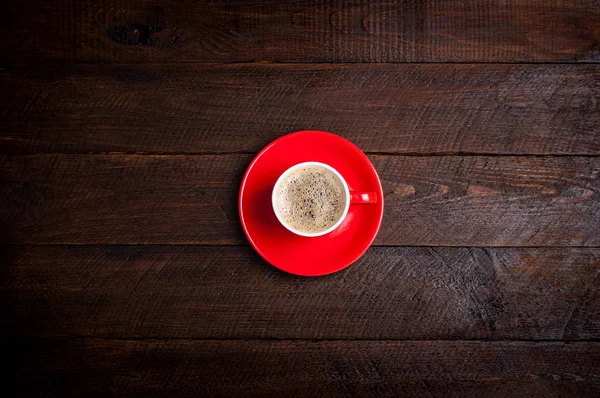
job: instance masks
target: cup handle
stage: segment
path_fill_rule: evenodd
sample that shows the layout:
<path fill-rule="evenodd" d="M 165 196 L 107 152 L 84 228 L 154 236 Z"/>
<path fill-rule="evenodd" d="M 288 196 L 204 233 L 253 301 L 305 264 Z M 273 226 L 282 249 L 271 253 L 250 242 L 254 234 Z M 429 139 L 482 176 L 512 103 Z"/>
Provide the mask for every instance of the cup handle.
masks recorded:
<path fill-rule="evenodd" d="M 372 204 L 377 203 L 377 194 L 374 192 L 358 192 L 352 191 L 350 194 L 351 198 L 350 203 L 354 205 L 355 204 Z"/>

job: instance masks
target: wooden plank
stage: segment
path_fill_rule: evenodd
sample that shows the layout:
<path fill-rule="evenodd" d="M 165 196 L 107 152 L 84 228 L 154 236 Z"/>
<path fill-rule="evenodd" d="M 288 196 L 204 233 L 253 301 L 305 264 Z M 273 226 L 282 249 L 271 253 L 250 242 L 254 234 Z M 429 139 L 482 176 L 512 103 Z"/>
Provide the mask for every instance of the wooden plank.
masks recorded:
<path fill-rule="evenodd" d="M 243 173 L 252 155 L 114 155 L 47 155 L 5 156 L 0 158 L 0 215 L 0 241 L 6 243 L 105 244 L 248 244 L 241 230 L 237 211 L 237 194 Z M 382 180 L 385 198 L 384 220 L 376 245 L 458 246 L 600 246 L 600 157 L 389 156 L 378 155 L 371 158 Z"/>
<path fill-rule="evenodd" d="M 427 64 L 393 65 L 364 64 L 352 65 L 172 65 L 90 65 L 42 67 L 18 67 L 5 69 L 0 80 L 0 152 L 27 153 L 151 152 L 158 153 L 216 153 L 246 151 L 256 152 L 274 139 L 293 131 L 319 129 L 341 134 L 368 152 L 437 154 L 445 153 L 510 154 L 571 154 L 600 155 L 600 65 L 437 65 Z"/>
<path fill-rule="evenodd" d="M 91 339 L 46 340 L 2 342 L 3 351 L 19 359 L 22 364 L 11 383 L 16 382 L 20 396 L 50 395 L 63 397 L 78 396 L 261 396 L 325 396 L 329 397 L 368 396 L 520 397 L 525 396 L 572 397 L 597 397 L 600 392 L 600 343 L 594 343 L 457 342 L 327 341 L 120 341 Z"/>
<path fill-rule="evenodd" d="M 0 291 L 3 303 L 2 337 L 54 337 L 81 336 L 123 338 L 248 338 L 390 339 L 583 340 L 600 338 L 600 249 L 458 248 L 372 248 L 355 264 L 341 272 L 322 278 L 300 278 L 279 271 L 265 262 L 249 247 L 151 246 L 12 246 L 4 248 L 6 262 L 2 268 Z"/>
<path fill-rule="evenodd" d="M 175 2 L 160 0 L 85 0 L 74 3 L 28 0 L 3 4 L 0 52 L 5 62 L 36 62 L 40 60 L 58 62 L 225 62 L 254 60 L 288 62 L 594 62 L 600 61 L 599 36 L 600 7 L 596 0 L 516 0 L 496 1 L 430 0 L 391 2 L 382 0 L 352 1 L 297 0 L 292 2 L 268 1 L 202 1 L 186 0 Z"/>

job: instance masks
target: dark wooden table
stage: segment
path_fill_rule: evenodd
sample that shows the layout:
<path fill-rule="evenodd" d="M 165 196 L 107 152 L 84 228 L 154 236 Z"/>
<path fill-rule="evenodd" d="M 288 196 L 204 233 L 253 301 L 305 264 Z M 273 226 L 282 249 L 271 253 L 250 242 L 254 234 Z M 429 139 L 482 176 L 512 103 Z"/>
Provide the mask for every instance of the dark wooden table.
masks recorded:
<path fill-rule="evenodd" d="M 527 0 L 283 1 L 29 0 L 0 2 L 0 240 L 1 246 L 0 288 L 3 389 L 15 389 L 15 396 L 336 396 L 579 397 L 600 394 L 600 0 Z M 330 131 L 352 140 L 368 154 L 382 178 L 386 201 L 384 222 L 374 245 L 358 262 L 340 273 L 318 278 L 294 277 L 272 268 L 251 249 L 240 227 L 235 200 L 242 174 L 255 153 L 273 139 L 304 128 Z"/>

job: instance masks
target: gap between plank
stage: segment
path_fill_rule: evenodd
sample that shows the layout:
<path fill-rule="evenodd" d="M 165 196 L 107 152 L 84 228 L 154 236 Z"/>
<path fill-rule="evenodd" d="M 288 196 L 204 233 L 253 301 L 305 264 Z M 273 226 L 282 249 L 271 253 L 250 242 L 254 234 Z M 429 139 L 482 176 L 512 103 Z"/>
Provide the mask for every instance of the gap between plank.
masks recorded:
<path fill-rule="evenodd" d="M 437 152 L 431 153 L 409 152 L 364 151 L 365 155 L 399 157 L 497 157 L 518 157 L 541 158 L 572 158 L 576 157 L 593 158 L 600 157 L 600 153 L 596 154 L 522 154 L 500 153 L 493 153 L 453 152 Z M 217 156 L 240 155 L 257 155 L 258 151 L 237 151 L 215 152 L 166 152 L 162 151 L 132 152 L 126 152 L 113 151 L 109 152 L 45 152 L 17 153 L 1 152 L 0 156 L 5 157 L 23 157 L 41 155 L 75 155 L 79 156 L 86 155 L 134 156 Z"/>
<path fill-rule="evenodd" d="M 252 246 L 248 243 L 205 244 L 201 243 L 0 243 L 0 247 L 18 247 L 37 246 L 60 247 L 157 247 L 179 246 L 184 247 L 216 247 L 245 247 L 249 248 Z M 538 245 L 526 246 L 492 246 L 470 245 L 395 245 L 373 244 L 369 248 L 377 247 L 386 248 L 462 248 L 466 249 L 473 248 L 480 248 L 484 249 L 488 248 L 499 249 L 600 249 L 600 246 L 559 246 L 555 245 L 543 246 Z"/>
<path fill-rule="evenodd" d="M 191 60 L 174 62 L 172 61 L 154 61 L 149 63 L 129 62 L 113 62 L 81 61 L 71 62 L 67 61 L 59 62 L 46 62 L 41 65 L 34 62 L 10 62 L 0 65 L 0 69 L 8 67 L 39 67 L 91 65 L 110 66 L 138 66 L 143 67 L 151 65 L 240 65 L 246 64 L 251 65 L 348 65 L 401 65 L 405 64 L 410 65 L 426 64 L 431 65 L 533 65 L 567 65 L 571 66 L 580 65 L 600 65 L 600 61 L 542 61 L 538 62 L 522 61 L 499 61 L 494 62 L 476 61 L 449 61 L 445 62 L 435 61 L 410 61 L 388 62 L 354 62 L 350 61 L 340 62 L 292 62 L 265 60 L 247 59 L 222 62 L 204 62 Z"/>
<path fill-rule="evenodd" d="M 70 336 L 42 337 L 35 336 L 31 337 L 0 337 L 0 341 L 17 340 L 97 340 L 120 341 L 237 341 L 260 342 L 298 341 L 305 342 L 338 342 L 342 341 L 373 342 L 405 342 L 410 343 L 433 342 L 439 343 L 446 342 L 493 343 L 538 343 L 542 344 L 547 343 L 575 344 L 580 343 L 600 343 L 600 339 L 594 338 L 590 339 L 568 340 L 536 339 L 525 340 L 523 339 L 499 339 L 495 340 L 489 339 L 425 339 L 421 340 L 415 339 L 393 339 L 385 338 L 381 339 L 367 338 L 280 338 L 273 337 L 263 338 L 239 338 L 231 337 L 215 338 L 217 337 L 207 338 L 171 337 L 101 337 L 93 336 L 74 335 Z"/>

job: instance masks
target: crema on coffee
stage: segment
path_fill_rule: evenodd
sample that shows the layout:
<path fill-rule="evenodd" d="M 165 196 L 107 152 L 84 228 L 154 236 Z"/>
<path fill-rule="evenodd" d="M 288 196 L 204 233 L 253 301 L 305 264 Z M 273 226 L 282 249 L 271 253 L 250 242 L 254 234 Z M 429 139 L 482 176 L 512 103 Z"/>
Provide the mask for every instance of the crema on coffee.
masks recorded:
<path fill-rule="evenodd" d="M 274 204 L 279 217 L 296 230 L 307 233 L 317 233 L 329 229 L 342 217 L 345 207 L 345 193 L 343 184 L 335 174 L 329 170 L 319 166 L 308 166 L 296 169 L 288 175 L 280 182 L 274 195 Z"/>

